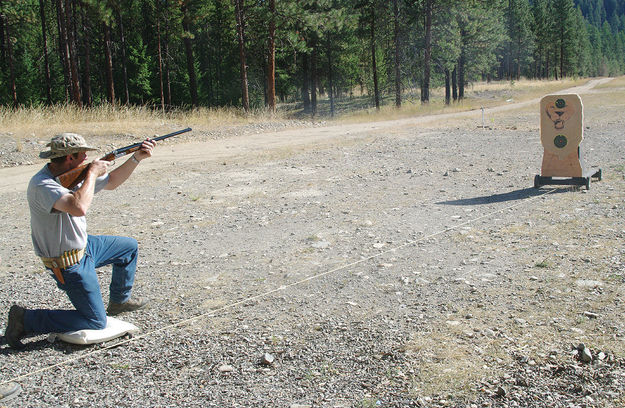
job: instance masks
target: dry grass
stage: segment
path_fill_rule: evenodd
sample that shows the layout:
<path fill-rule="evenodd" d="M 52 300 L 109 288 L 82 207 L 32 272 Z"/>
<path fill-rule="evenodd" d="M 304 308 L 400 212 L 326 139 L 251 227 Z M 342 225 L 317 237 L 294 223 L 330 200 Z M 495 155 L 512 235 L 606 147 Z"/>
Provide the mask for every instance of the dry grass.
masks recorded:
<path fill-rule="evenodd" d="M 625 76 L 621 76 L 613 79 L 610 82 L 596 86 L 595 89 L 611 89 L 625 87 Z"/>
<path fill-rule="evenodd" d="M 439 325 L 436 331 L 413 339 L 406 347 L 406 353 L 415 366 L 415 373 L 412 394 L 423 396 L 440 396 L 453 395 L 454 400 L 472 400 L 479 391 L 484 379 L 502 375 L 497 368 L 510 363 L 512 357 L 504 352 L 501 339 L 492 339 L 488 342 L 484 342 L 478 347 L 469 337 L 472 329 L 463 323 L 456 320 L 449 320 Z"/>
<path fill-rule="evenodd" d="M 515 95 L 523 96 L 522 100 L 532 99 L 555 91 L 580 85 L 586 83 L 588 79 L 566 79 L 558 81 L 530 80 L 523 79 L 518 81 L 513 81 L 481 82 L 473 84 L 469 89 L 469 97 L 471 92 L 475 93 L 489 91 L 509 91 Z"/>
<path fill-rule="evenodd" d="M 606 119 L 604 114 L 600 114 L 604 109 L 605 99 L 609 98 L 610 102 L 610 106 L 619 107 L 625 106 L 625 77 L 621 78 L 618 78 L 593 89 L 593 91 L 583 95 L 582 98 L 584 106 L 584 121 L 599 122 L 596 124 L 605 124 Z M 612 122 L 613 118 L 608 121 Z"/>
<path fill-rule="evenodd" d="M 28 138 L 42 140 L 48 139 L 53 135 L 61 132 L 70 131 L 92 136 L 118 134 L 152 135 L 169 131 L 173 127 L 196 127 L 206 130 L 227 126 L 264 122 L 281 118 L 263 111 L 257 111 L 245 116 L 238 108 L 221 108 L 217 109 L 201 108 L 188 111 L 176 110 L 165 113 L 142 106 L 117 106 L 103 105 L 87 109 L 78 108 L 68 104 L 43 108 L 26 107 L 18 109 L 0 107 L 0 127 L 7 133 L 18 139 Z"/>

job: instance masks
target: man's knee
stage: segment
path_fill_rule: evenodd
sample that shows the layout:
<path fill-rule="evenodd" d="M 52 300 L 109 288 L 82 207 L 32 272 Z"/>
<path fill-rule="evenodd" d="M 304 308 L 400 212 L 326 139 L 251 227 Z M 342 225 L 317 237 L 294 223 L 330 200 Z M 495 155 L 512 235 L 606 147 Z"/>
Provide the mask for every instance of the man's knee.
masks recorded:
<path fill-rule="evenodd" d="M 125 247 L 130 250 L 136 251 L 138 248 L 138 242 L 135 238 L 127 237 L 123 237 L 123 242 Z"/>
<path fill-rule="evenodd" d="M 102 315 L 104 316 L 98 316 L 88 320 L 86 329 L 98 330 L 102 330 L 106 327 L 107 319 L 106 314 Z"/>
<path fill-rule="evenodd" d="M 136 257 L 138 253 L 138 241 L 134 238 L 132 238 L 128 237 L 127 239 L 126 237 L 126 242 L 127 248 L 132 257 Z"/>

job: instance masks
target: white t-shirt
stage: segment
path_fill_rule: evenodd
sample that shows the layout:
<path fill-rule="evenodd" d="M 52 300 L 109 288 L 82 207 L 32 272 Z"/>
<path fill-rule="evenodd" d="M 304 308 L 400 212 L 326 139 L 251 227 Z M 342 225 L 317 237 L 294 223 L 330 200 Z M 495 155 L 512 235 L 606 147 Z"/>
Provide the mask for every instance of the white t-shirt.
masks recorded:
<path fill-rule="evenodd" d="M 53 208 L 57 200 L 71 191 L 58 183 L 46 165 L 30 180 L 27 191 L 27 199 L 29 204 L 31 219 L 31 235 L 36 255 L 42 257 L 59 257 L 66 251 L 85 248 L 87 241 L 87 226 L 85 217 L 75 217 L 65 212 L 59 211 Z M 97 178 L 95 188 L 96 193 L 103 189 L 108 182 L 108 174 Z"/>

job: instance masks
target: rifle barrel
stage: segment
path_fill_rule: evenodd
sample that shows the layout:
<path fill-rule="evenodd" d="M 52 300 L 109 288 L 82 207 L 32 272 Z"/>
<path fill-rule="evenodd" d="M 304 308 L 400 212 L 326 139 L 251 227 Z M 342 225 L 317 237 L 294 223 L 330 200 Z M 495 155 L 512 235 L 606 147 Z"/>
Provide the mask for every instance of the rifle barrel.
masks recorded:
<path fill-rule="evenodd" d="M 126 154 L 132 152 L 136 150 L 141 146 L 143 142 L 139 142 L 131 145 L 116 149 L 111 152 L 107 156 L 112 154 L 115 159 Z M 159 141 L 174 136 L 191 131 L 191 128 L 184 129 L 167 134 L 153 138 L 152 141 Z"/>
<path fill-rule="evenodd" d="M 61 174 L 56 177 L 57 182 L 67 188 L 72 189 L 80 183 L 86 177 L 88 165 L 85 164 L 65 172 L 66 173 Z M 139 149 L 143 142 L 139 142 L 129 146 L 114 150 L 106 155 L 101 160 L 111 161 L 126 154 L 133 152 Z M 153 138 L 156 141 L 161 140 L 193 130 L 190 127 L 185 129 L 181 130 Z"/>

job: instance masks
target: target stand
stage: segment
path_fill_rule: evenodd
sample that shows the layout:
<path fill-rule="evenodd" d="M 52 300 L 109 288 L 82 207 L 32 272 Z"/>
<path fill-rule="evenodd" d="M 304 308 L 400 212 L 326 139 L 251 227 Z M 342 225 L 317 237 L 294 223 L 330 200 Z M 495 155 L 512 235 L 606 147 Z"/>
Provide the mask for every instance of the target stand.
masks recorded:
<path fill-rule="evenodd" d="M 539 188 L 544 185 L 570 185 L 585 186 L 589 190 L 592 177 L 601 180 L 602 176 L 601 169 L 595 170 L 586 168 L 583 161 L 580 145 L 583 139 L 583 108 L 581 98 L 576 94 L 565 94 L 561 95 L 548 95 L 542 98 L 540 104 L 540 136 L 544 151 L 541 174 L 534 177 L 534 187 Z"/>

